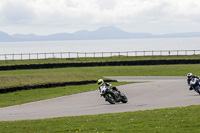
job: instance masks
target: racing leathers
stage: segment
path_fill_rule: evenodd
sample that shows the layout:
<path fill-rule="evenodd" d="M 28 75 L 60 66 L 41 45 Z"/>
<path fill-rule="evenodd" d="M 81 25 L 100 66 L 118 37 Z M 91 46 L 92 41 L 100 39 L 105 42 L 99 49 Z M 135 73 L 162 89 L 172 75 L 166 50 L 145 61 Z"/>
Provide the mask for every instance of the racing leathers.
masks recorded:
<path fill-rule="evenodd" d="M 188 84 L 190 87 L 189 90 L 193 90 L 192 86 L 190 86 L 190 82 L 193 78 L 195 78 L 199 79 L 199 77 L 194 75 L 191 76 L 191 77 L 187 79 Z"/>
<path fill-rule="evenodd" d="M 122 93 L 115 87 L 112 87 L 112 84 L 110 84 L 106 82 L 103 83 L 103 84 L 99 86 L 99 90 L 101 90 L 101 87 L 106 87 L 108 89 L 106 91 L 112 94 L 113 94 L 113 91 L 109 91 L 111 90 L 108 88 L 112 88 L 114 90 L 120 92 L 118 93 Z"/>

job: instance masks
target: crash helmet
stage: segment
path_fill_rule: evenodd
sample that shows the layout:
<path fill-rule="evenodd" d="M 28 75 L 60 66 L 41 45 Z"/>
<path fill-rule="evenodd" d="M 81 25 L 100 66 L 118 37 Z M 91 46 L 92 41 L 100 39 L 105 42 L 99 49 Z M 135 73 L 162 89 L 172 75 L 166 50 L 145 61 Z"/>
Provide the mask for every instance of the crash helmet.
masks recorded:
<path fill-rule="evenodd" d="M 104 82 L 103 79 L 99 79 L 97 82 L 100 87 Z"/>
<path fill-rule="evenodd" d="M 193 73 L 188 73 L 187 75 L 188 79 L 191 79 L 193 75 L 191 74 Z"/>

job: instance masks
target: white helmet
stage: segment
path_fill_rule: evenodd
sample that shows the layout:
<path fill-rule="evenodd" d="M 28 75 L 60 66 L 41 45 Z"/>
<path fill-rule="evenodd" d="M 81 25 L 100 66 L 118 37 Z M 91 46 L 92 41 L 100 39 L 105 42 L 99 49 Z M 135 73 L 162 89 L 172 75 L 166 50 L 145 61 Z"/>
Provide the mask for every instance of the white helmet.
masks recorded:
<path fill-rule="evenodd" d="M 99 79 L 97 82 L 100 87 L 104 82 L 103 79 Z"/>
<path fill-rule="evenodd" d="M 193 76 L 192 73 L 188 73 L 187 76 L 189 79 Z"/>

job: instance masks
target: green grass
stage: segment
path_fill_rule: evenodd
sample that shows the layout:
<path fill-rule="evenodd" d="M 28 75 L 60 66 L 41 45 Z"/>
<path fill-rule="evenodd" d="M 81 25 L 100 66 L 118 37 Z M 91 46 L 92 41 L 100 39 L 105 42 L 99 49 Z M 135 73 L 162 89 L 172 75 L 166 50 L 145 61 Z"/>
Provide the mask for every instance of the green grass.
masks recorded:
<path fill-rule="evenodd" d="M 60 59 L 56 58 L 52 59 L 53 58 L 47 59 L 43 59 L 21 60 L 14 60 L 0 61 L 0 66 L 13 65 L 31 64 L 37 64 L 54 63 L 67 63 L 84 62 L 97 62 L 114 61 L 126 61 L 143 60 L 161 60 L 178 59 L 200 59 L 200 55 L 182 55 L 176 56 L 178 55 L 173 55 L 171 56 L 128 56 L 130 57 L 124 56 L 116 56 L 108 57 L 100 58 L 102 57 L 92 58 L 89 57 L 85 58 L 68 58 Z"/>
<path fill-rule="evenodd" d="M 191 106 L 187 107 L 153 110 L 130 112 L 123 113 L 107 114 L 84 116 L 68 117 L 56 118 L 52 119 L 34 120 L 14 121 L 0 122 L 0 133 L 40 133 L 38 132 L 47 133 L 52 133 L 59 132 L 63 133 L 70 132 L 97 133 L 123 133 L 140 132 L 151 133 L 161 132 L 159 133 L 168 132 L 182 133 L 185 132 L 200 132 L 200 106 Z M 17 86 L 29 84 L 34 84 L 51 82 L 74 81 L 96 79 L 101 78 L 104 76 L 185 76 L 189 72 L 199 75 L 198 71 L 200 70 L 200 63 L 195 65 L 169 65 L 147 66 L 136 66 L 94 67 L 69 68 L 49 69 L 27 70 L 4 71 L 0 71 L 0 87 Z M 3 107 L 13 105 L 20 104 L 37 100 L 41 100 L 55 97 L 88 91 L 96 90 L 99 87 L 95 84 L 88 84 L 90 85 L 78 86 L 72 86 L 33 90 L 21 91 L 5 94 L 0 94 L 0 107 Z M 127 84 L 125 83 L 112 83 L 114 85 Z"/>
<path fill-rule="evenodd" d="M 30 102 L 42 100 L 58 97 L 68 95 L 85 92 L 96 90 L 98 90 L 98 85 L 96 84 L 89 84 L 87 85 L 80 85 L 72 86 L 60 87 L 52 88 L 44 89 L 46 88 L 41 89 L 27 90 L 12 92 L 13 93 L 0 94 L 0 108 L 3 107 L 14 105 L 17 105 Z M 114 86 L 117 86 L 132 83 L 130 82 L 116 82 L 112 83 L 112 82 L 110 83 Z"/>
<path fill-rule="evenodd" d="M 152 110 L 132 112 L 121 113 L 107 114 L 95 115 L 85 116 L 67 117 L 50 119 L 38 120 L 27 120 L 10 122 L 0 122 L 0 132 L 11 133 L 15 132 L 18 133 L 53 133 L 57 132 L 62 133 L 70 132 L 75 133 L 75 132 L 86 133 L 131 133 L 135 132 L 148 133 L 183 133 L 187 132 L 198 133 L 200 132 L 200 125 L 199 121 L 200 117 L 200 106 L 188 106 L 190 107 L 185 107 L 162 109 Z"/>
<path fill-rule="evenodd" d="M 100 78 L 103 78 L 103 76 L 186 76 L 188 72 L 191 72 L 195 74 L 195 75 L 199 75 L 200 73 L 198 73 L 200 69 L 200 64 L 190 64 L 186 65 L 160 65 L 138 66 L 115 66 L 93 67 L 72 67 L 68 68 L 46 69 L 24 70 L 4 71 L 0 71 L 0 88 L 25 85 L 31 85 L 44 83 L 55 82 L 77 81 L 90 80 L 96 80 Z"/>

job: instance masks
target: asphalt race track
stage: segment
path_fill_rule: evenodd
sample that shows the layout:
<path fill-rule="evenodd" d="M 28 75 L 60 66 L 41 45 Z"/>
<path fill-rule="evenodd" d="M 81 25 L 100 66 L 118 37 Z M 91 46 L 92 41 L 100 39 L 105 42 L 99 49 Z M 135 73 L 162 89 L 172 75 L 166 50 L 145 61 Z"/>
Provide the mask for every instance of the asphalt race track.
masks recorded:
<path fill-rule="evenodd" d="M 55 98 L 41 101 L 33 102 L 25 104 L 13 106 L 8 107 L 0 108 L 0 121 L 26 120 L 27 119 L 39 119 L 59 117 L 68 116 L 72 116 L 87 115 L 108 113 L 123 112 L 143 110 L 147 110 L 164 108 L 173 107 L 177 107 L 193 105 L 200 105 L 200 97 L 197 93 L 193 91 L 189 91 L 186 79 L 186 77 L 145 77 L 105 77 L 108 78 L 116 79 L 119 81 L 151 81 L 149 82 L 138 83 L 120 86 L 117 88 L 127 96 L 129 101 L 125 104 L 119 103 L 112 105 L 105 101 L 100 95 L 98 90 L 94 91 Z"/>

